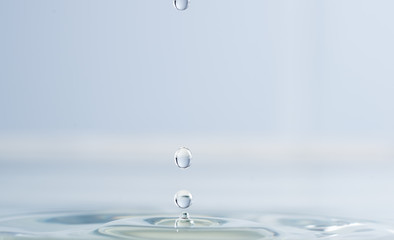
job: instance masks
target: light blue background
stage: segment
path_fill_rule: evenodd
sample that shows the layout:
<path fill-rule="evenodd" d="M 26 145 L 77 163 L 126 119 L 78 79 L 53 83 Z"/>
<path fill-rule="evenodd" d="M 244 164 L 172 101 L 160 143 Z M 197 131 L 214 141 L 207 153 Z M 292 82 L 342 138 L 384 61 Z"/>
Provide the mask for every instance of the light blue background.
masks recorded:
<path fill-rule="evenodd" d="M 192 0 L 190 9 L 184 12 L 176 11 L 169 0 L 137 1 L 129 0 L 105 1 L 101 0 L 89 1 L 42 1 L 2 0 L 0 4 L 0 87 L 0 133 L 44 133 L 183 134 L 214 134 L 223 133 L 268 135 L 315 136 L 335 135 L 342 136 L 392 138 L 394 117 L 393 73 L 394 56 L 393 1 L 362 1 L 273 1 L 251 0 L 245 2 L 222 0 Z"/>
<path fill-rule="evenodd" d="M 29 210 L 77 209 L 152 206 L 179 214 L 172 201 L 173 194 L 184 187 L 190 189 L 196 198 L 192 211 L 223 210 L 269 210 L 367 217 L 392 217 L 394 157 L 394 93 L 394 0 L 247 0 L 192 0 L 189 11 L 181 12 L 174 9 L 170 0 L 0 0 L 0 165 L 1 213 Z M 172 162 L 173 152 L 182 145 L 190 147 L 195 157 L 190 171 L 180 172 Z"/>

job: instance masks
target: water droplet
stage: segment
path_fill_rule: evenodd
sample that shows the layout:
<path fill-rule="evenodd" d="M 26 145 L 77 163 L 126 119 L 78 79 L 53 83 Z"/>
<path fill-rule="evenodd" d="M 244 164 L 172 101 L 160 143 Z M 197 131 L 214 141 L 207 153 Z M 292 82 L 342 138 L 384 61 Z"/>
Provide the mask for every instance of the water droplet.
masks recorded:
<path fill-rule="evenodd" d="M 174 199 L 175 202 L 178 207 L 183 209 L 188 208 L 191 204 L 192 200 L 192 196 L 190 192 L 185 190 L 181 190 L 176 193 Z"/>
<path fill-rule="evenodd" d="M 180 216 L 175 222 L 175 227 L 178 228 L 186 227 L 190 227 L 194 225 L 194 221 L 191 219 L 190 218 L 189 213 L 185 212 L 182 212 Z"/>
<path fill-rule="evenodd" d="M 182 11 L 187 9 L 190 2 L 190 0 L 173 0 L 173 5 L 174 3 L 175 8 Z"/>
<path fill-rule="evenodd" d="M 190 167 L 191 163 L 192 156 L 191 152 L 188 148 L 182 147 L 175 152 L 174 158 L 176 165 L 180 168 L 186 168 Z"/>
<path fill-rule="evenodd" d="M 182 212 L 179 218 L 182 219 L 189 219 L 190 217 L 189 213 L 185 212 Z"/>

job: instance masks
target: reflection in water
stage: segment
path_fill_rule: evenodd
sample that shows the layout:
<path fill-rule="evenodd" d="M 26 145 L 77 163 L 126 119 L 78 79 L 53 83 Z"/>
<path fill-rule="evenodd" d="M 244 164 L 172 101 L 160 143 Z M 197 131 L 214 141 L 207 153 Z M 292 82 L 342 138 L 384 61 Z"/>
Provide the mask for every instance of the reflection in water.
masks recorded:
<path fill-rule="evenodd" d="M 227 240 L 232 239 L 236 240 L 247 239 L 269 239 L 308 240 L 328 238 L 334 240 L 344 239 L 371 240 L 394 240 L 394 225 L 367 221 L 359 221 L 321 217 L 315 217 L 279 214 L 263 214 L 252 216 L 248 214 L 248 219 L 255 219 L 253 221 L 224 218 L 201 217 L 197 216 L 193 219 L 194 224 L 181 227 L 173 227 L 178 216 L 150 216 L 126 213 L 95 213 L 85 214 L 81 213 L 73 214 L 61 213 L 32 215 L 10 217 L 0 220 L 0 239 L 91 239 L 111 239 L 115 238 L 130 239 L 220 239 Z"/>

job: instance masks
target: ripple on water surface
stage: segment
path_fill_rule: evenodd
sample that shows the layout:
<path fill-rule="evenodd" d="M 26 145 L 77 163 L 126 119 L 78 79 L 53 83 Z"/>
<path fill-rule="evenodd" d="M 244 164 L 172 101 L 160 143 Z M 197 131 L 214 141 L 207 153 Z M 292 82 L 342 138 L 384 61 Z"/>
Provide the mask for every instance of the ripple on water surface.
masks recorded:
<path fill-rule="evenodd" d="M 142 215 L 119 213 L 55 213 L 51 214 L 44 214 L 17 216 L 0 219 L 0 239 L 115 239 L 212 239 L 230 240 L 255 239 L 278 239 L 299 240 L 328 239 L 337 240 L 342 239 L 353 240 L 394 240 L 394 225 L 391 224 L 360 220 L 351 220 L 323 217 L 279 214 L 257 214 L 253 216 L 249 215 L 245 219 L 219 218 L 203 216 L 193 216 L 193 225 L 177 225 L 178 216 L 164 216 Z"/>

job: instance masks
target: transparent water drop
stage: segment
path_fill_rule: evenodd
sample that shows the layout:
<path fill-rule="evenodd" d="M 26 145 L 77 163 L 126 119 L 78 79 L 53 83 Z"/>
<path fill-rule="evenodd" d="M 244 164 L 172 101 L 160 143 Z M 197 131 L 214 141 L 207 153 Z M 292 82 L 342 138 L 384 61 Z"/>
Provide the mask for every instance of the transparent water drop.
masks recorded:
<path fill-rule="evenodd" d="M 180 216 L 175 222 L 175 227 L 177 228 L 188 227 L 192 227 L 194 225 L 194 221 L 190 218 L 189 213 L 186 212 L 182 212 Z"/>
<path fill-rule="evenodd" d="M 182 147 L 175 152 L 174 158 L 176 165 L 180 168 L 186 168 L 190 167 L 191 163 L 192 156 L 191 152 L 188 148 Z"/>
<path fill-rule="evenodd" d="M 190 218 L 190 217 L 189 213 L 186 212 L 182 212 L 179 218 L 180 219 L 184 219 L 185 220 Z"/>
<path fill-rule="evenodd" d="M 177 10 L 181 10 L 182 11 L 187 9 L 190 2 L 190 0 L 173 0 L 173 3 L 175 7 Z"/>
<path fill-rule="evenodd" d="M 188 208 L 191 204 L 192 200 L 192 196 L 190 192 L 186 190 L 181 190 L 176 193 L 174 199 L 175 202 L 178 207 L 183 209 Z"/>

